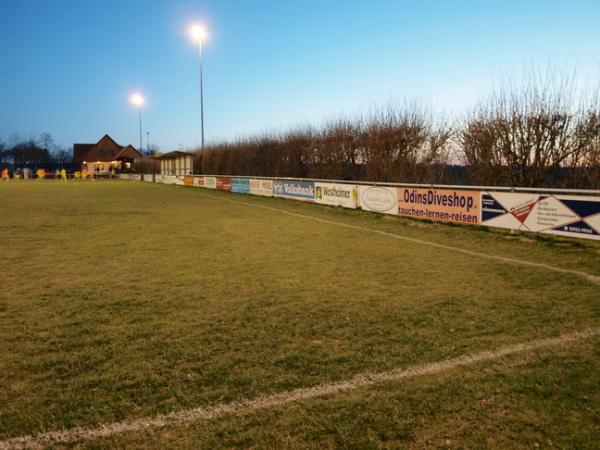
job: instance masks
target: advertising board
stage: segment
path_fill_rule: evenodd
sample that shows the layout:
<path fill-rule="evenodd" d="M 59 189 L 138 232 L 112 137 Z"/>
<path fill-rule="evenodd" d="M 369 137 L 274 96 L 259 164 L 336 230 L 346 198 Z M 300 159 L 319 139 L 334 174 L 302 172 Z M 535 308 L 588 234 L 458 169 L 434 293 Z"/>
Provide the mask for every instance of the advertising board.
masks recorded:
<path fill-rule="evenodd" d="M 315 182 L 315 202 L 317 203 L 338 206 L 355 209 L 357 206 L 358 195 L 357 190 L 357 186 L 355 185 L 336 183 L 327 183 Z"/>
<path fill-rule="evenodd" d="M 189 175 L 185 175 L 187 176 L 184 176 L 184 185 L 187 186 L 193 186 L 193 176 Z"/>
<path fill-rule="evenodd" d="M 193 186 L 196 187 L 204 187 L 204 177 L 202 176 L 194 176 L 193 182 Z"/>
<path fill-rule="evenodd" d="M 479 191 L 468 190 L 434 189 L 403 187 L 398 189 L 398 214 L 403 216 L 440 221 L 468 224 L 477 224 L 480 220 L 480 195 Z"/>
<path fill-rule="evenodd" d="M 269 197 L 273 196 L 273 181 L 266 179 L 250 179 L 249 182 L 250 193 L 254 195 L 265 196 Z"/>
<path fill-rule="evenodd" d="M 273 195 L 275 196 L 293 198 L 306 201 L 313 201 L 315 196 L 315 187 L 314 182 L 299 181 L 293 180 L 273 180 Z"/>
<path fill-rule="evenodd" d="M 358 186 L 359 205 L 361 209 L 368 211 L 390 214 L 398 214 L 397 199 L 397 188 L 376 186 L 361 186 Z"/>
<path fill-rule="evenodd" d="M 172 175 L 162 175 L 162 183 L 167 184 L 176 184 L 177 182 L 177 177 Z"/>
<path fill-rule="evenodd" d="M 481 224 L 487 226 L 560 235 L 574 237 L 600 240 L 600 197 L 557 195 L 529 193 L 495 192 L 481 192 Z"/>
<path fill-rule="evenodd" d="M 249 180 L 246 178 L 232 178 L 231 181 L 231 190 L 232 192 L 248 194 L 250 193 L 250 187 Z"/>
<path fill-rule="evenodd" d="M 217 177 L 216 180 L 216 189 L 224 191 L 231 191 L 231 181 L 232 179 L 228 177 Z"/>
<path fill-rule="evenodd" d="M 203 177 L 204 181 L 204 187 L 206 188 L 213 189 L 217 189 L 217 184 L 216 177 L 206 176 Z"/>

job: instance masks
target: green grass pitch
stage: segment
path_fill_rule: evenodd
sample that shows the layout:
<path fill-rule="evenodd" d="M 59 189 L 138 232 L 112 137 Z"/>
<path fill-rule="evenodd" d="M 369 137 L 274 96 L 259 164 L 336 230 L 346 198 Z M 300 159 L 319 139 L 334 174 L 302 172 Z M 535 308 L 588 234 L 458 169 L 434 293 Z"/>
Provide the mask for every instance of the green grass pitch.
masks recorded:
<path fill-rule="evenodd" d="M 9 182 L 0 185 L 0 439 L 153 416 L 174 411 L 256 397 L 387 370 L 438 361 L 508 345 L 600 326 L 600 287 L 582 277 L 493 260 L 282 213 L 278 209 L 484 253 L 535 262 L 600 275 L 600 243 L 515 234 L 472 227 L 430 223 L 277 199 L 261 198 L 200 189 L 120 181 L 89 182 Z M 497 448 L 524 447 L 595 448 L 600 440 L 600 338 L 573 343 L 397 382 L 379 383 L 367 388 L 209 420 L 127 433 L 69 444 L 84 448 L 383 448 Z"/>

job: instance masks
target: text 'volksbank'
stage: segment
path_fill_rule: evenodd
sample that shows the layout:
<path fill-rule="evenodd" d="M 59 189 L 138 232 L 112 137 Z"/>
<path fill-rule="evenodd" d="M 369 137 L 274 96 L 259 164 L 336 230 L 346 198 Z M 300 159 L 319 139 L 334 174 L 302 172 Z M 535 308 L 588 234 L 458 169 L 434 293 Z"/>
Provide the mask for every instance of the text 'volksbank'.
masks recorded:
<path fill-rule="evenodd" d="M 274 194 L 296 196 L 307 197 L 314 198 L 314 184 L 301 182 L 299 183 L 274 181 L 273 186 L 273 190 Z"/>

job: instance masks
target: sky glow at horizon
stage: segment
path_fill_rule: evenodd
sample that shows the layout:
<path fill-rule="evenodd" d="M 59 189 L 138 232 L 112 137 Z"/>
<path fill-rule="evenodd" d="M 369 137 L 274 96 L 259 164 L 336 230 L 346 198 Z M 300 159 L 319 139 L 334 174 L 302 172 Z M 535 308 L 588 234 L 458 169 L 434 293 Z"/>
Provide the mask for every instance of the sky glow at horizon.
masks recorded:
<path fill-rule="evenodd" d="M 600 2 L 586 0 L 572 1 L 404 1 L 216 1 L 122 1 L 27 0 L 2 2 L 0 9 L 0 100 L 0 140 L 8 141 L 14 132 L 24 136 L 50 132 L 58 144 L 69 147 L 75 142 L 95 142 L 107 132 L 121 144 L 138 144 L 138 111 L 129 101 L 130 93 L 140 91 L 146 101 L 142 109 L 145 146 L 147 130 L 150 142 L 164 151 L 196 147 L 200 141 L 198 48 L 187 35 L 192 22 L 204 23 L 210 38 L 205 44 L 205 122 L 207 143 L 312 124 L 340 115 L 352 116 L 388 102 L 416 99 L 435 109 L 459 115 L 503 78 L 520 73 L 529 66 L 544 68 L 549 64 L 571 72 L 575 66 L 584 82 L 598 83 L 600 71 Z"/>

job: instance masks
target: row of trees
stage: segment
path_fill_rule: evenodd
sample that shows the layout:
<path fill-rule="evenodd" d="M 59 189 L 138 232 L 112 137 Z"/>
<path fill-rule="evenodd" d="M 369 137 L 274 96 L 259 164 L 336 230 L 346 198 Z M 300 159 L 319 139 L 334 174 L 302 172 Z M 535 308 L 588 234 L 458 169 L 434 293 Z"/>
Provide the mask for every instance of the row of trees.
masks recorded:
<path fill-rule="evenodd" d="M 339 119 L 331 121 L 320 129 L 306 127 L 294 130 L 282 135 L 267 134 L 262 136 L 211 146 L 204 151 L 196 153 L 195 167 L 200 168 L 203 173 L 217 173 L 289 177 L 419 182 L 429 182 L 433 179 L 440 180 L 449 180 L 451 176 L 450 138 L 452 134 L 451 128 L 443 125 L 435 125 L 432 117 L 425 111 L 414 105 L 402 109 L 390 107 L 374 113 L 366 119 Z"/>
<path fill-rule="evenodd" d="M 30 136 L 26 138 L 22 138 L 18 135 L 14 135 L 10 138 L 9 145 L 0 140 L 0 167 L 11 166 L 15 168 L 30 167 L 44 167 L 53 164 L 60 164 L 69 163 L 72 158 L 72 152 L 55 144 L 52 136 L 48 133 L 43 133 L 36 137 Z"/>
<path fill-rule="evenodd" d="M 597 96 L 582 95 L 576 92 L 573 81 L 548 77 L 532 77 L 525 83 L 513 84 L 490 95 L 459 120 L 444 119 L 416 103 L 386 107 L 359 118 L 331 120 L 320 128 L 302 127 L 283 134 L 268 134 L 210 146 L 194 156 L 196 173 L 385 181 L 394 182 L 523 186 L 527 187 L 548 186 L 575 188 L 600 188 L 600 103 Z"/>

